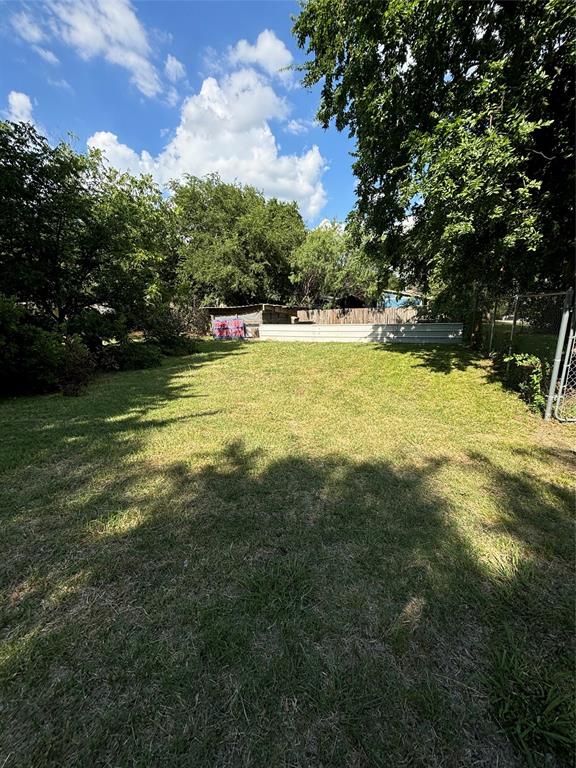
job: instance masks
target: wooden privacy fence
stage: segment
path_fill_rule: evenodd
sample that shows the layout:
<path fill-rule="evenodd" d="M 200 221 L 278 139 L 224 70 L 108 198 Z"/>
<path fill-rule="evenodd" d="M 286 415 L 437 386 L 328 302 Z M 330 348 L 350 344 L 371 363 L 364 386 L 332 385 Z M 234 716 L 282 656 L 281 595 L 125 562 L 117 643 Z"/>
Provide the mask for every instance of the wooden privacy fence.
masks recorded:
<path fill-rule="evenodd" d="M 356 324 L 320 324 L 296 323 L 291 325 L 262 324 L 259 330 L 261 339 L 312 342 L 363 342 L 429 344 L 457 344 L 462 342 L 462 323 Z"/>
<path fill-rule="evenodd" d="M 297 315 L 299 322 L 311 322 L 319 324 L 393 324 L 410 322 L 417 316 L 417 308 L 409 307 L 403 308 L 390 308 L 379 310 L 368 308 L 335 309 L 319 310 L 298 310 Z"/>

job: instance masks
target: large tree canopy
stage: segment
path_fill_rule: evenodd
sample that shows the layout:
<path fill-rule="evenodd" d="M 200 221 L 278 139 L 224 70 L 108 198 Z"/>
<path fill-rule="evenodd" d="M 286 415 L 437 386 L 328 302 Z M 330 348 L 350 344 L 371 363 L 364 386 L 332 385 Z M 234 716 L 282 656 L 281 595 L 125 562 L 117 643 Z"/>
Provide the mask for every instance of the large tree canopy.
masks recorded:
<path fill-rule="evenodd" d="M 175 221 L 180 253 L 179 270 L 179 290 L 181 298 L 187 302 L 204 303 L 240 304 L 255 301 L 283 301 L 289 292 L 290 257 L 293 251 L 305 238 L 305 226 L 295 203 L 283 203 L 275 199 L 267 200 L 254 187 L 223 183 L 216 174 L 202 179 L 190 176 L 172 184 Z"/>
<path fill-rule="evenodd" d="M 574 37 L 573 4 L 567 0 L 523 0 L 519 2 L 443 0 L 307 0 L 293 27 L 299 43 L 311 56 L 305 66 L 305 85 L 323 82 L 319 118 L 326 128 L 333 118 L 339 130 L 348 129 L 357 142 L 354 171 L 358 178 L 358 199 L 354 216 L 367 238 L 370 249 L 406 281 L 432 287 L 438 295 L 464 298 L 468 289 L 477 293 L 532 288 L 565 287 L 573 276 L 574 110 Z"/>
<path fill-rule="evenodd" d="M 371 304 L 378 299 L 378 275 L 373 265 L 365 257 L 363 251 L 356 246 L 351 236 L 342 230 L 337 222 L 322 224 L 315 229 L 308 232 L 305 241 L 293 252 L 291 280 L 294 285 L 294 301 L 298 304 L 314 307 L 322 306 L 326 307 L 341 306 L 351 295 L 366 304 Z"/>
<path fill-rule="evenodd" d="M 104 167 L 97 153 L 78 154 L 65 142 L 52 147 L 30 124 L 2 122 L 0 129 L 0 292 L 30 306 L 46 319 L 58 324 L 73 320 L 91 306 L 102 304 L 114 309 L 135 324 L 141 319 L 149 302 L 167 292 L 163 272 L 172 255 L 168 206 L 157 186 L 147 177 L 135 178 Z"/>

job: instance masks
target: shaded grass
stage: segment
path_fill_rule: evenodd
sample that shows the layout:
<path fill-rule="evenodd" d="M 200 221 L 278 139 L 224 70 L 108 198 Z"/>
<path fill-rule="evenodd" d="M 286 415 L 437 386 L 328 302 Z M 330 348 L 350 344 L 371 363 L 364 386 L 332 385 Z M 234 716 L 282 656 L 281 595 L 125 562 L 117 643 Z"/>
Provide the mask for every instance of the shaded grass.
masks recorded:
<path fill-rule="evenodd" d="M 518 324 L 515 329 L 512 344 L 512 352 L 532 354 L 551 364 L 554 358 L 558 333 L 546 332 Z M 492 351 L 507 354 L 510 348 L 510 335 L 512 327 L 510 323 L 495 322 L 492 344 Z M 490 326 L 487 322 L 483 327 L 484 345 L 488 346 L 490 335 Z"/>
<path fill-rule="evenodd" d="M 573 549 L 570 429 L 532 418 L 515 396 L 489 380 L 486 365 L 462 349 L 380 349 L 372 345 L 205 344 L 198 355 L 169 361 L 162 369 L 101 377 L 84 398 L 40 397 L 0 403 L 0 448 L 2 531 L 0 559 L 0 766 L 392 766 L 569 765 L 572 749 L 560 740 L 542 738 L 542 713 L 551 701 L 561 700 L 558 717 L 569 718 L 573 668 Z"/>

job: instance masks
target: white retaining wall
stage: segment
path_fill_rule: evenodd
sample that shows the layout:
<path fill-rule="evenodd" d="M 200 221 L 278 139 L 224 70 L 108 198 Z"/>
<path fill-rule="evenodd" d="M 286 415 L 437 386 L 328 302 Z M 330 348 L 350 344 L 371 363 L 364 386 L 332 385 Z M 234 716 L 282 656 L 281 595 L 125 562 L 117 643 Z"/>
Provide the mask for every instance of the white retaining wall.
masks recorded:
<path fill-rule="evenodd" d="M 361 342 L 431 344 L 456 344 L 462 342 L 462 323 L 372 324 L 319 324 L 295 323 L 290 325 L 261 324 L 259 328 L 260 340 L 276 340 L 318 342 Z"/>

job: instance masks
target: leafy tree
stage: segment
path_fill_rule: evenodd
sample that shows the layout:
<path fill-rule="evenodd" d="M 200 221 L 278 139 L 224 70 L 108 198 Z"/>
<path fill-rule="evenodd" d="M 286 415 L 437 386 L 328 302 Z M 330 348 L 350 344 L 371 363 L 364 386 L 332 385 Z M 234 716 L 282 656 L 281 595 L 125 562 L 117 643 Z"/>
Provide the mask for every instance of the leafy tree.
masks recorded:
<path fill-rule="evenodd" d="M 254 187 L 223 183 L 216 174 L 202 179 L 189 176 L 182 182 L 173 182 L 174 200 L 174 214 L 179 242 L 179 295 L 192 304 L 209 303 L 240 304 L 255 301 L 282 301 L 289 290 L 290 254 L 304 239 L 305 227 L 295 203 L 283 203 L 274 199 L 267 201 Z"/>
<path fill-rule="evenodd" d="M 360 249 L 354 246 L 351 239 L 336 222 L 329 224 L 323 224 L 308 233 L 305 240 L 293 253 L 291 279 L 294 284 L 294 299 L 297 304 L 333 306 L 339 304 L 346 296 L 354 295 L 366 302 L 372 302 L 377 297 L 377 273 Z"/>
<path fill-rule="evenodd" d="M 136 178 L 104 168 L 98 153 L 78 154 L 65 142 L 53 147 L 30 124 L 0 123 L 0 291 L 27 304 L 53 326 L 72 325 L 74 330 L 81 330 L 85 321 L 93 338 L 110 326 L 110 318 L 95 318 L 94 305 L 103 305 L 114 310 L 130 327 L 138 324 L 150 303 L 169 295 L 170 265 L 174 260 L 168 205 L 156 185 L 147 177 Z"/>
<path fill-rule="evenodd" d="M 485 294 L 514 289 L 565 287 L 573 275 L 574 101 L 574 66 L 575 32 L 572 3 L 567 0 L 541 0 L 465 2 L 458 0 L 360 0 L 354 3 L 337 0 L 307 0 L 293 28 L 300 45 L 313 55 L 305 65 L 305 85 L 323 84 L 318 117 L 326 127 L 333 118 L 339 131 L 347 127 L 357 144 L 354 171 L 358 178 L 358 198 L 354 217 L 368 239 L 368 247 L 405 281 L 433 289 L 444 302 L 467 304 L 473 295 L 478 306 Z"/>
<path fill-rule="evenodd" d="M 107 235 L 101 246 L 106 250 L 94 278 L 93 300 L 112 308 L 126 319 L 130 327 L 139 326 L 151 307 L 167 302 L 171 299 L 174 289 L 177 258 L 177 252 L 170 206 L 150 176 L 133 177 L 129 174 L 120 174 L 112 168 L 103 174 L 95 201 L 94 213 Z"/>
<path fill-rule="evenodd" d="M 85 302 L 83 289 L 86 283 L 86 276 L 94 271 L 99 261 L 99 244 L 104 234 L 94 216 L 94 205 L 91 189 L 98 171 L 97 160 L 92 156 L 77 155 L 64 142 L 53 148 L 29 123 L 0 123 L 0 255 L 1 291 L 22 301 L 30 302 L 47 317 L 60 322 Z"/>

